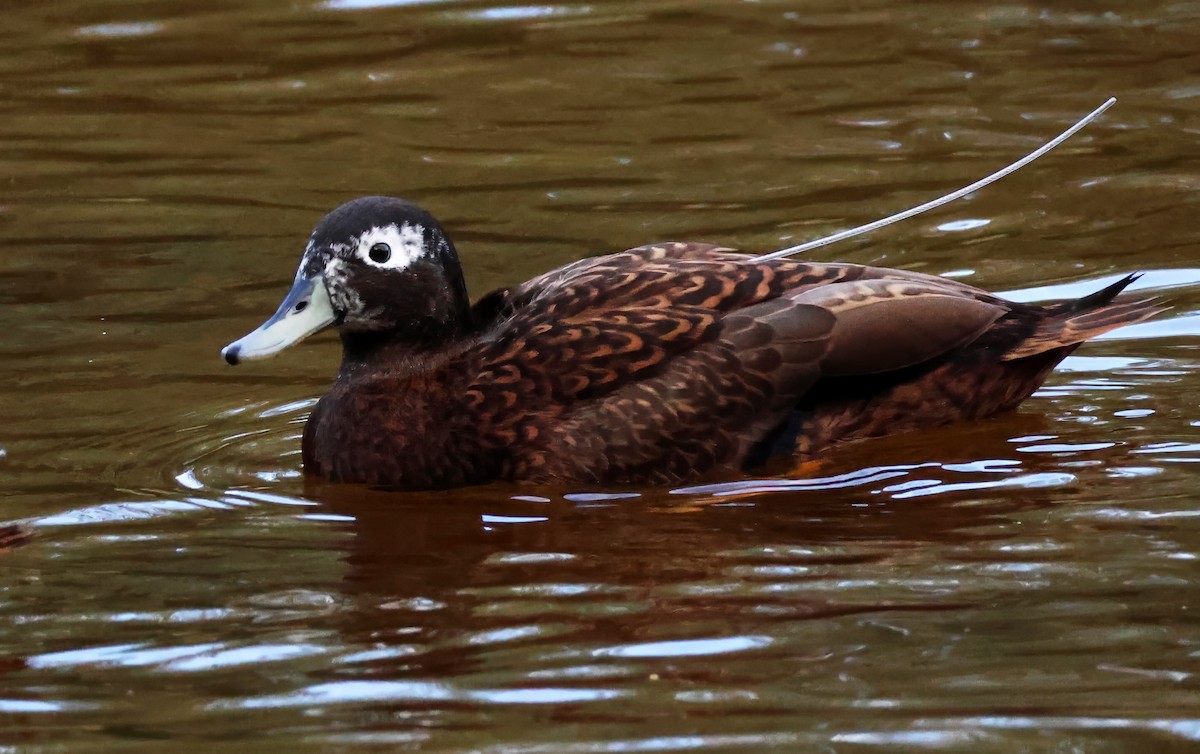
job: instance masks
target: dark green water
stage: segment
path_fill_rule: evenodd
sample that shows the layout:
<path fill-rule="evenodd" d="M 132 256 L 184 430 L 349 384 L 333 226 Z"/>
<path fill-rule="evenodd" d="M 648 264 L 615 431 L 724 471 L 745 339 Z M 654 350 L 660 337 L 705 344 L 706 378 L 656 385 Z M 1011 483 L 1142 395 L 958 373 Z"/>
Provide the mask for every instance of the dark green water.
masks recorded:
<path fill-rule="evenodd" d="M 0 751 L 481 751 L 490 754 L 730 751 L 1195 751 L 1200 738 L 1200 98 L 1200 3 L 621 2 L 519 6 L 488 2 L 57 0 L 5 8 L 0 40 L 0 520 L 29 523 L 34 541 L 0 557 Z M 846 449 L 808 478 L 672 491 L 505 488 L 398 497 L 305 484 L 297 452 L 303 419 L 337 367 L 337 342 L 325 335 L 272 361 L 229 369 L 217 351 L 269 315 L 288 285 L 311 225 L 329 208 L 359 193 L 401 194 L 433 210 L 455 237 L 476 294 L 580 257 L 662 239 L 709 240 L 763 252 L 883 216 L 970 182 L 1032 149 L 1112 94 L 1118 107 L 1048 158 L 968 199 L 903 225 L 814 254 L 952 275 L 1023 299 L 1079 295 L 1128 270 L 1175 307 L 1167 316 L 1085 346 L 1013 417 Z"/>

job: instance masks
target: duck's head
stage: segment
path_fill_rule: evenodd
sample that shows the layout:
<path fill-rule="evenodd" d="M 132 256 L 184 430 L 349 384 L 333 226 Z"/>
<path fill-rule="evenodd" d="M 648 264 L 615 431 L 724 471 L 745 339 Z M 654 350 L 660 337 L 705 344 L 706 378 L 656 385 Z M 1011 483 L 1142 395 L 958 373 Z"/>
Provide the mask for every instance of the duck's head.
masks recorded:
<path fill-rule="evenodd" d="M 457 334 L 469 319 L 469 302 L 455 248 L 437 221 L 428 213 L 410 202 L 388 197 L 371 196 L 352 200 L 332 211 L 317 224 L 308 241 L 293 286 L 273 316 L 259 328 L 222 349 L 222 355 L 229 364 L 269 357 L 313 334 L 331 326 L 339 328 L 344 344 L 399 340 L 419 344 L 433 344 Z"/>

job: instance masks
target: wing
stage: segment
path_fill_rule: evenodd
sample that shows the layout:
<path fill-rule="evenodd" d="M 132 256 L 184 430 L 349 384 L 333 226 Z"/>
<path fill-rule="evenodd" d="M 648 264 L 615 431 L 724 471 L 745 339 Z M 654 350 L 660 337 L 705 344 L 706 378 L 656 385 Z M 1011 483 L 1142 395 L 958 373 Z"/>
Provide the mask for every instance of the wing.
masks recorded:
<path fill-rule="evenodd" d="M 1007 310 L 988 295 L 949 280 L 854 265 L 804 263 L 786 259 L 757 263 L 720 247 L 669 243 L 571 264 L 502 294 L 493 326 L 471 351 L 478 369 L 464 393 L 482 434 L 496 446 L 513 447 L 513 477 L 573 478 L 600 481 L 670 481 L 695 475 L 696 470 L 738 463 L 787 418 L 805 392 L 821 377 L 888 372 L 928 360 L 974 340 Z"/>
<path fill-rule="evenodd" d="M 630 383 L 602 399 L 581 404 L 559 431 L 559 441 L 571 448 L 572 476 L 600 481 L 626 480 L 668 483 L 695 476 L 697 470 L 742 465 L 789 417 L 804 394 L 821 378 L 893 371 L 926 362 L 969 344 L 1006 312 L 1004 307 L 949 293 L 943 287 L 889 279 L 833 284 L 783 296 L 736 311 L 720 319 L 721 331 L 715 338 L 674 359 L 661 374 Z"/>

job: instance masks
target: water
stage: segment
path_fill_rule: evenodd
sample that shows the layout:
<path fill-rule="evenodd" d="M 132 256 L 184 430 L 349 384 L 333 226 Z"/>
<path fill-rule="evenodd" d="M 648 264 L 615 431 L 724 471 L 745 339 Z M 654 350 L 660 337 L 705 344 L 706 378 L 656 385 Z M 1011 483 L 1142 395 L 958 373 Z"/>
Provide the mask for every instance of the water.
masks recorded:
<path fill-rule="evenodd" d="M 493 2 L 103 3 L 62 0 L 9 8 L 0 32 L 0 356 L 0 519 L 29 523 L 35 540 L 0 557 L 0 749 L 27 752 L 134 750 L 599 752 L 963 750 L 1192 751 L 1200 740 L 1200 594 L 1195 586 L 1200 545 L 1200 309 L 1197 2 L 1152 2 L 1107 11 L 983 3 L 620 2 L 524 6 Z M 805 473 L 674 490 L 491 487 L 424 495 L 390 495 L 321 485 L 301 477 L 298 450 L 303 418 L 336 369 L 336 343 L 325 335 L 270 362 L 228 369 L 217 350 L 268 316 L 285 290 L 311 225 L 326 210 L 357 193 L 394 193 L 422 202 L 451 229 L 476 295 L 582 256 L 668 238 L 711 240 L 763 252 L 877 218 L 962 185 L 1029 151 L 1112 94 L 1118 107 L 1048 158 L 966 201 L 817 255 L 947 274 L 1026 300 L 1084 293 L 1133 268 L 1175 308 L 1166 316 L 1085 346 L 1015 416 L 848 448 Z"/>

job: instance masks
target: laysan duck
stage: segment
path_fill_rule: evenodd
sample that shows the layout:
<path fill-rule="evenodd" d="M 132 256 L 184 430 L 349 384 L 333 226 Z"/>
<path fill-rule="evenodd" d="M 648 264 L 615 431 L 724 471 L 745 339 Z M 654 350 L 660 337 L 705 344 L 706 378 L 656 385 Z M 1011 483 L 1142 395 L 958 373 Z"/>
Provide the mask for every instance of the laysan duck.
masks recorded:
<path fill-rule="evenodd" d="M 271 356 L 325 328 L 337 328 L 344 351 L 338 376 L 307 419 L 302 444 L 304 470 L 327 480 L 413 489 L 445 488 L 493 481 L 664 484 L 749 470 L 780 453 L 806 461 L 840 443 L 992 416 L 1013 409 L 1033 393 L 1056 365 L 1088 338 L 1153 316 L 1162 308 L 1149 299 L 1119 297 L 1132 275 L 1078 300 L 1036 305 L 1012 302 L 960 282 L 927 274 L 855 264 L 756 258 L 708 243 L 660 243 L 567 264 L 515 287 L 494 291 L 471 304 L 454 244 L 434 216 L 408 201 L 375 195 L 351 200 L 324 216 L 310 236 L 292 288 L 271 319 L 221 352 L 229 364 Z"/>

